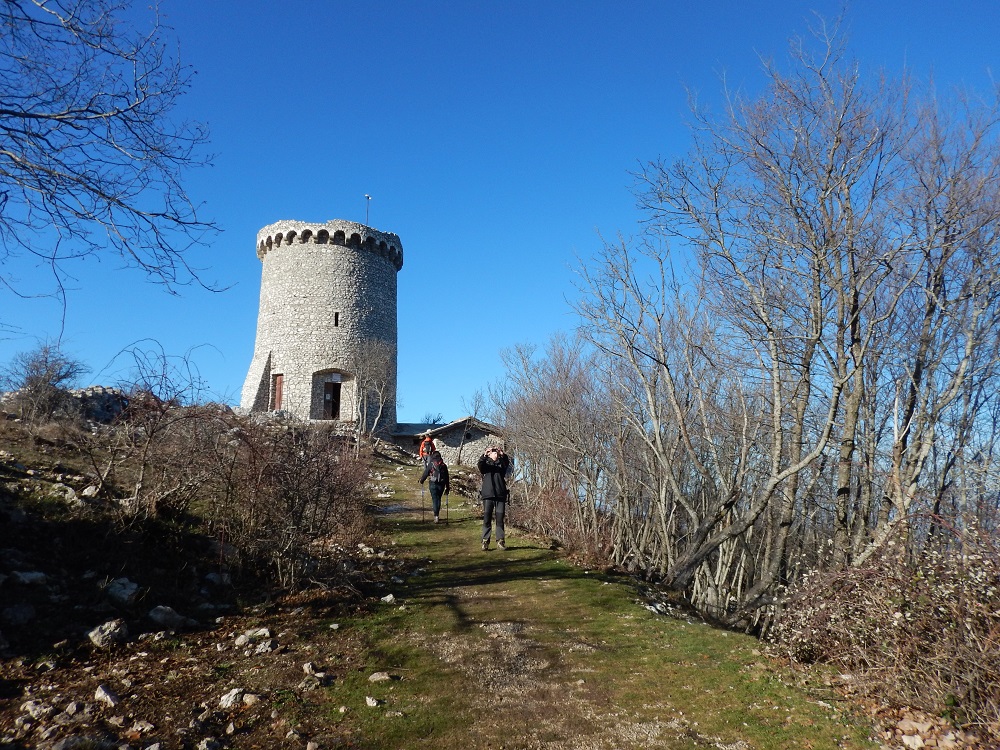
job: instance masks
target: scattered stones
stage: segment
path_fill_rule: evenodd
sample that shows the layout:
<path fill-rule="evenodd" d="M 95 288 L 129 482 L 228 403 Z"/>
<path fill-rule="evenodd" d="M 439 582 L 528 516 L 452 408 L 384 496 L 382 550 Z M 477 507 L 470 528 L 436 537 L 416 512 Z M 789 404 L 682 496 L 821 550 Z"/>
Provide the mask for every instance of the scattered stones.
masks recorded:
<path fill-rule="evenodd" d="M 133 605 L 140 589 L 139 585 L 126 578 L 116 578 L 109 583 L 105 589 L 105 594 L 112 603 L 120 607 L 128 607 Z"/>
<path fill-rule="evenodd" d="M 26 702 L 21 705 L 21 710 L 29 715 L 33 719 L 37 721 L 42 721 L 55 713 L 55 709 L 49 704 L 39 701 L 32 700 Z"/>
<path fill-rule="evenodd" d="M 95 692 L 94 699 L 99 702 L 113 708 L 117 706 L 120 702 L 119 696 L 110 688 L 102 684 L 97 689 Z"/>
<path fill-rule="evenodd" d="M 329 684 L 332 680 L 325 672 L 318 669 L 313 662 L 307 662 L 301 666 L 306 676 L 298 685 L 299 689 L 305 691 L 313 690 L 322 686 Z"/>
<path fill-rule="evenodd" d="M 367 706 L 372 707 L 377 707 L 384 704 L 385 702 L 370 696 L 366 696 L 366 702 Z"/>
<path fill-rule="evenodd" d="M 171 630 L 178 630 L 183 628 L 196 626 L 197 622 L 179 614 L 171 608 L 167 606 L 160 605 L 152 609 L 148 614 L 149 619 L 155 623 Z"/>
<path fill-rule="evenodd" d="M 246 631 L 235 639 L 235 645 L 241 648 L 253 642 L 263 639 L 270 639 L 272 635 L 271 631 L 265 627 L 251 629 Z"/>
<path fill-rule="evenodd" d="M 396 602 L 396 597 L 391 593 L 381 598 L 381 602 L 391 604 Z"/>
<path fill-rule="evenodd" d="M 298 690 L 306 692 L 317 689 L 323 686 L 323 681 L 319 675 L 307 675 L 297 686 Z"/>
<path fill-rule="evenodd" d="M 71 507 L 79 508 L 85 505 L 83 501 L 78 496 L 74 488 L 60 482 L 57 482 L 50 485 L 49 492 L 51 497 L 64 501 Z"/>
<path fill-rule="evenodd" d="M 245 690 L 241 688 L 234 688 L 221 697 L 219 703 L 220 708 L 226 709 L 230 709 L 243 701 L 246 694 Z"/>
<path fill-rule="evenodd" d="M 380 671 L 374 673 L 369 676 L 368 681 L 371 682 L 377 682 L 388 681 L 392 679 L 389 673 L 384 671 Z"/>
<path fill-rule="evenodd" d="M 107 622 L 99 626 L 88 632 L 88 637 L 95 646 L 102 649 L 106 649 L 118 644 L 126 642 L 128 638 L 128 630 L 124 620 L 120 619 L 116 619 Z"/>
<path fill-rule="evenodd" d="M 260 655 L 272 652 L 279 648 L 279 644 L 277 640 L 273 639 L 268 639 L 259 643 L 254 650 L 254 655 Z"/>
<path fill-rule="evenodd" d="M 190 565 L 152 548 L 127 559 L 106 537 L 88 538 L 75 526 L 52 528 L 28 513 L 24 530 L 13 528 L 6 494 L 0 501 L 0 525 L 8 532 L 0 548 L 0 626 L 11 641 L 15 653 L 2 655 L 9 693 L 0 721 L 0 745 L 51 750 L 165 750 L 170 747 L 205 748 L 242 746 L 324 749 L 331 741 L 308 721 L 302 721 L 292 701 L 326 705 L 331 696 L 297 692 L 322 686 L 349 672 L 357 646 L 353 627 L 330 620 L 354 609 L 340 606 L 343 600 L 353 601 L 369 579 L 383 587 L 374 600 L 408 580 L 408 564 L 365 544 L 364 551 L 339 546 L 334 552 L 350 562 L 353 572 L 342 591 L 338 586 L 237 607 L 235 592 L 221 590 L 233 584 L 221 555 L 207 554 L 209 542 L 192 544 Z M 97 476 L 51 458 L 29 481 L 21 471 L 0 478 L 1 492 L 29 493 L 40 500 L 53 493 L 83 499 L 113 496 L 113 484 L 102 489 Z M 386 685 L 371 685 L 376 718 L 394 701 L 380 692 Z M 115 504 L 94 501 L 83 520 L 118 512 Z M 277 705 L 283 725 L 276 731 L 266 717 Z M 194 620 L 206 626 L 177 638 L 176 633 Z M 35 543 L 51 530 L 52 548 Z M 364 692 L 350 704 L 351 715 L 359 710 Z M 60 516 L 76 523 L 80 516 L 63 511 Z M 323 709 L 339 716 L 336 702 Z M 157 603 L 181 606 L 181 610 L 153 606 Z M 288 731 L 295 742 L 281 740 Z M 0 635 L 0 651 L 7 645 Z"/>

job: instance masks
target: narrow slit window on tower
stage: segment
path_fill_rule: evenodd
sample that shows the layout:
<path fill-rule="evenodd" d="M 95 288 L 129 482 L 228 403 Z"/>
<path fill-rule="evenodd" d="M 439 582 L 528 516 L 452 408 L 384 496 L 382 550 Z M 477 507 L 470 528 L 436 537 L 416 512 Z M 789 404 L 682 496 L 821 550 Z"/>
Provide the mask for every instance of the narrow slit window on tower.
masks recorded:
<path fill-rule="evenodd" d="M 333 317 L 334 325 L 335 327 L 339 327 L 340 319 L 340 313 L 338 312 L 334 312 L 334 319 Z"/>

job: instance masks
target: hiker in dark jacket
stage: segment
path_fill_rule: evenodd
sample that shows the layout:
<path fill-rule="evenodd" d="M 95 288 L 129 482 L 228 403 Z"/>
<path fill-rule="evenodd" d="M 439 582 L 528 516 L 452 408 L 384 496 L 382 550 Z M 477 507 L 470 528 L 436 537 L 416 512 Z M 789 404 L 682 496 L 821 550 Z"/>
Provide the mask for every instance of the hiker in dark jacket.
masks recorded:
<path fill-rule="evenodd" d="M 481 496 L 484 506 L 482 533 L 482 550 L 488 550 L 491 534 L 491 527 L 495 516 L 497 548 L 506 550 L 504 522 L 506 506 L 509 496 L 506 480 L 510 467 L 510 460 L 500 447 L 494 446 L 487 450 L 477 463 L 477 467 L 482 476 Z"/>
<path fill-rule="evenodd" d="M 420 485 L 429 478 L 428 485 L 433 507 L 434 523 L 439 523 L 439 517 L 442 495 L 450 494 L 450 478 L 448 468 L 444 462 L 439 451 L 433 450 L 430 454 L 423 473 L 419 480 Z"/>

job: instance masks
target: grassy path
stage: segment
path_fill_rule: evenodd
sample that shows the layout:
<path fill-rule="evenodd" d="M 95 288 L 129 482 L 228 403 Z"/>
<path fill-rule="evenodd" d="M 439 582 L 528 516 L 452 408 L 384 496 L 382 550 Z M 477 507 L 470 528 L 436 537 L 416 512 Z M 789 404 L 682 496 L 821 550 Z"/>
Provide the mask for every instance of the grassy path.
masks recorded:
<path fill-rule="evenodd" d="M 761 654 L 754 639 L 679 619 L 656 615 L 637 603 L 636 587 L 628 579 L 580 569 L 515 530 L 508 530 L 508 549 L 483 552 L 479 546 L 480 521 L 469 506 L 451 507 L 449 524 L 431 524 L 429 511 L 422 521 L 416 468 L 397 472 L 395 500 L 406 508 L 383 517 L 398 554 L 413 559 L 419 571 L 391 588 L 397 602 L 383 605 L 376 614 L 348 624 L 366 638 L 368 665 L 340 688 L 357 703 L 373 697 L 379 705 L 351 716 L 361 746 L 373 748 L 499 748 L 515 749 L 725 748 L 762 750 L 766 748 L 868 748 L 868 728 L 837 711 L 831 696 L 804 690 Z M 369 674 L 386 670 L 393 679 L 371 683 Z"/>

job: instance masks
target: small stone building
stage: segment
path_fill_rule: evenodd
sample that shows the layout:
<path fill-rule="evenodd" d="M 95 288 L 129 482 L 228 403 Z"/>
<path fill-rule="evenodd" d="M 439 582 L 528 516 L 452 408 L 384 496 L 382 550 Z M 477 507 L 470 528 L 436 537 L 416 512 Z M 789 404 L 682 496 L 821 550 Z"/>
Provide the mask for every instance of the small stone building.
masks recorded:
<path fill-rule="evenodd" d="M 467 416 L 444 425 L 430 425 L 419 423 L 399 424 L 392 437 L 395 443 L 405 449 L 416 453 L 424 436 L 429 434 L 446 464 L 455 465 L 475 466 L 478 460 L 490 445 L 504 445 L 498 428 L 471 416 Z"/>

